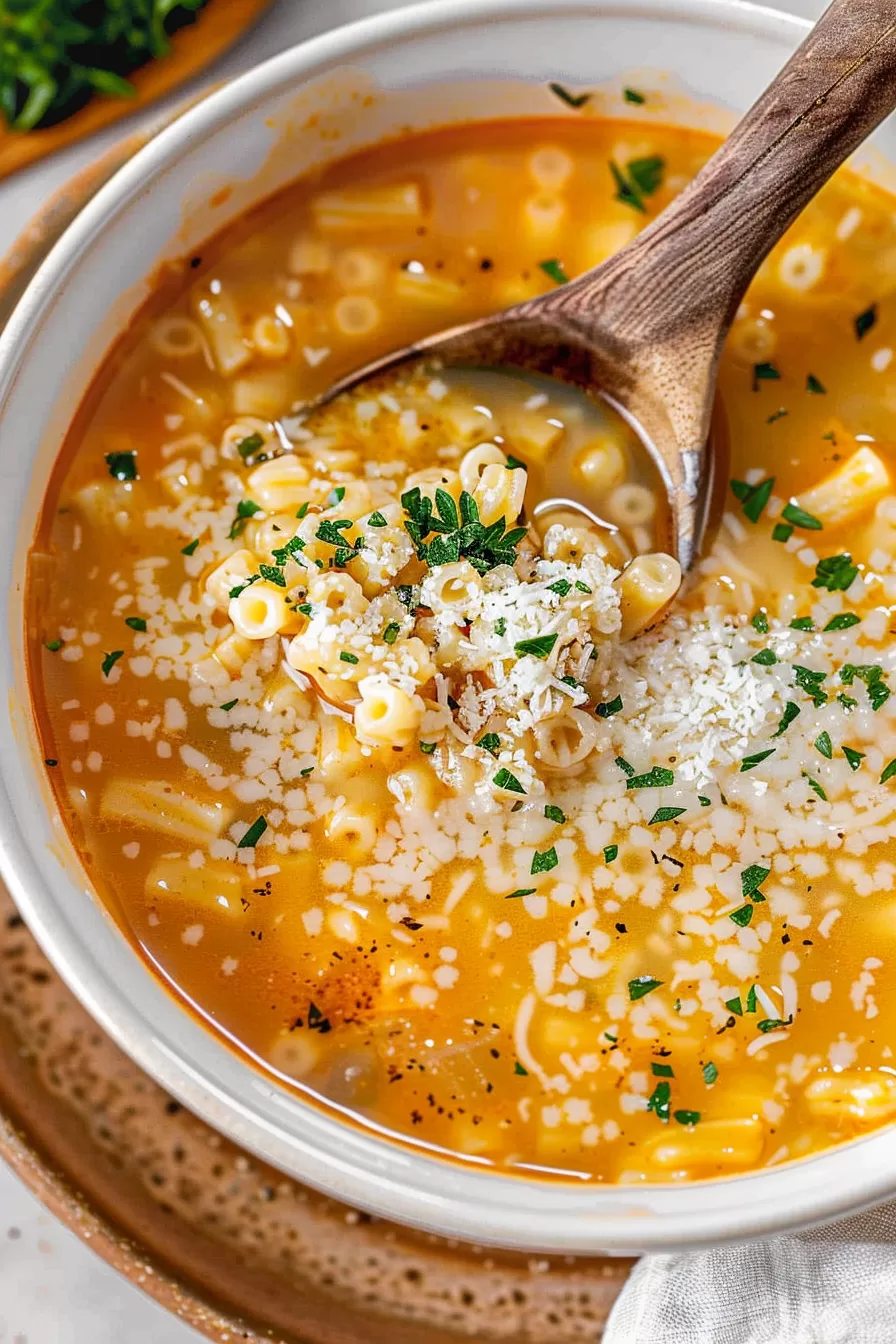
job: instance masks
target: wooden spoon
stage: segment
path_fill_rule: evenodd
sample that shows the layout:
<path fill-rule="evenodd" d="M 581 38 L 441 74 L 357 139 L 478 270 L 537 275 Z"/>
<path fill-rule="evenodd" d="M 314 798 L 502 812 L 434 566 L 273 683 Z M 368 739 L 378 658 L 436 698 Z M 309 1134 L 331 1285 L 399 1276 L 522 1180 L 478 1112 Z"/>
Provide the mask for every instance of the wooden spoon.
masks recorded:
<path fill-rule="evenodd" d="M 694 181 L 633 242 L 603 264 L 554 291 L 496 314 L 430 337 L 362 368 L 327 390 L 325 401 L 369 378 L 424 355 L 449 364 L 523 367 L 600 393 L 634 422 L 661 472 L 668 492 L 673 548 L 683 568 L 690 567 L 699 552 L 713 476 L 710 431 L 720 350 L 744 293 L 766 254 L 835 170 L 896 105 L 896 8 L 891 0 L 835 0 L 810 35 Z"/>

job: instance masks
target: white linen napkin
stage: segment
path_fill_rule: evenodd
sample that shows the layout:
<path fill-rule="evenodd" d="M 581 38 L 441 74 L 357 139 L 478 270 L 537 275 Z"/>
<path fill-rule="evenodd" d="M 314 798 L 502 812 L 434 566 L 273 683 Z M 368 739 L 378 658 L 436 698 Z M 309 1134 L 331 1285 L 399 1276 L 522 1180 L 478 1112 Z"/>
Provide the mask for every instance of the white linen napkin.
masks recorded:
<path fill-rule="evenodd" d="M 612 1312 L 603 1337 L 603 1344 L 896 1344 L 896 1204 L 890 1204 L 802 1234 L 689 1254 L 645 1256 L 636 1266 Z"/>

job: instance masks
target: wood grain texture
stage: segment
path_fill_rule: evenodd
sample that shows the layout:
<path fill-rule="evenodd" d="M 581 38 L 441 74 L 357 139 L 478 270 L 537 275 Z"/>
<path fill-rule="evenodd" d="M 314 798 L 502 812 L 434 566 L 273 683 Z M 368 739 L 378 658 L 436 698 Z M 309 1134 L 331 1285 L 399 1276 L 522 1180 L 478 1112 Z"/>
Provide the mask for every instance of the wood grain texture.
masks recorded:
<path fill-rule="evenodd" d="M 896 105 L 896 4 L 891 0 L 835 0 L 818 25 L 700 174 L 644 232 L 607 262 L 555 291 L 478 322 L 430 338 L 342 381 L 334 392 L 419 355 L 437 355 L 450 363 L 513 365 L 545 373 L 586 388 L 598 388 L 636 421 L 667 482 L 670 508 L 670 544 L 686 569 L 699 551 L 714 488 L 715 455 L 710 444 L 717 367 L 722 345 L 744 292 L 765 256 L 833 172 Z"/>
<path fill-rule="evenodd" d="M 177 31 L 172 38 L 169 54 L 142 67 L 129 77 L 137 92 L 135 98 L 129 99 L 96 96 L 86 106 L 55 126 L 27 132 L 10 131 L 0 124 L 0 179 L 139 110 L 156 101 L 192 77 L 228 49 L 270 4 L 272 0 L 211 0 L 193 23 Z"/>

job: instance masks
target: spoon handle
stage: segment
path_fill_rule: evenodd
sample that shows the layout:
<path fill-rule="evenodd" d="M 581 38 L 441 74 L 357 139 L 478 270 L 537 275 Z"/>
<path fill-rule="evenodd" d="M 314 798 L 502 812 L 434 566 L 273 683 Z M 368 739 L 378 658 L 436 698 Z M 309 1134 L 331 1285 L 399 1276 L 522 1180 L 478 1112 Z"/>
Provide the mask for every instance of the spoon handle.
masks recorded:
<path fill-rule="evenodd" d="M 896 105 L 896 6 L 892 0 L 834 0 L 807 39 L 693 182 L 651 226 L 614 258 L 552 296 L 554 312 L 564 310 L 583 332 L 592 321 L 597 343 L 611 337 L 619 357 L 636 358 L 637 352 L 687 340 L 690 366 L 700 346 L 710 369 L 742 297 L 764 257 L 822 185 Z"/>

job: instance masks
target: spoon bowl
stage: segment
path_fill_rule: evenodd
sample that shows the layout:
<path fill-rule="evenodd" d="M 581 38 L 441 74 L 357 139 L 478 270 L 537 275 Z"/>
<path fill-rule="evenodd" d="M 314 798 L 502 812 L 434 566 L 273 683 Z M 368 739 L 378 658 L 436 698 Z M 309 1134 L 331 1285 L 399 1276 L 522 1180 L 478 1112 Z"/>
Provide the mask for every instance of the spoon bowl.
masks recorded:
<path fill-rule="evenodd" d="M 896 105 L 896 18 L 889 0 L 834 0 L 815 28 L 692 183 L 634 241 L 604 263 L 548 293 L 489 316 L 435 334 L 365 366 L 334 384 L 316 404 L 321 404 L 412 361 L 431 360 L 443 365 L 522 369 L 571 384 L 606 400 L 635 430 L 658 469 L 667 493 L 670 549 L 685 571 L 699 556 L 719 479 L 712 430 L 717 369 L 722 347 L 744 293 L 769 251 L 826 181 Z M 581 500 L 549 495 L 538 504 L 538 514 L 569 507 L 599 522 Z M 647 209 L 637 183 L 620 179 L 618 198 L 638 211 Z"/>

